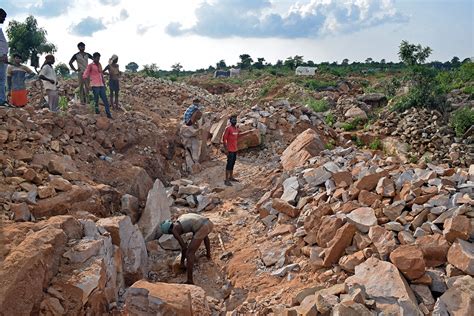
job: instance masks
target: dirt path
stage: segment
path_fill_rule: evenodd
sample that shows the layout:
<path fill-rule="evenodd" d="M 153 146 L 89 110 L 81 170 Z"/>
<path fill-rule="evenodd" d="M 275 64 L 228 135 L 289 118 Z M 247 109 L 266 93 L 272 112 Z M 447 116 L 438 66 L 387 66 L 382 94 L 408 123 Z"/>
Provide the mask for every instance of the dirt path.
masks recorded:
<path fill-rule="evenodd" d="M 272 171 L 266 168 L 264 164 L 249 157 L 239 157 L 234 175 L 241 181 L 231 187 L 224 186 L 223 179 L 225 165 L 224 156 L 219 159 L 206 163 L 202 171 L 191 178 L 198 185 L 208 185 L 213 191 L 221 191 L 217 194 L 223 203 L 218 207 L 202 214 L 211 219 L 215 226 L 214 231 L 210 235 L 212 250 L 212 260 L 208 260 L 205 256 L 204 245 L 198 251 L 198 262 L 194 269 L 194 278 L 195 284 L 201 286 L 206 292 L 209 297 L 215 298 L 215 305 L 226 310 L 231 311 L 240 306 L 239 311 L 247 313 L 262 312 L 265 305 L 272 305 L 289 301 L 298 290 L 308 286 L 308 280 L 304 278 L 304 273 L 295 273 L 292 278 L 282 278 L 271 276 L 271 271 L 263 265 L 261 258 L 261 248 L 284 244 L 286 238 L 268 236 L 268 230 L 261 221 L 255 211 L 255 205 L 260 197 L 268 188 Z M 166 282 L 183 283 L 185 279 L 185 273 L 174 275 L 170 273 L 161 273 L 160 280 Z M 229 252 L 230 256 L 222 257 Z M 223 243 L 223 250 L 219 237 Z"/>

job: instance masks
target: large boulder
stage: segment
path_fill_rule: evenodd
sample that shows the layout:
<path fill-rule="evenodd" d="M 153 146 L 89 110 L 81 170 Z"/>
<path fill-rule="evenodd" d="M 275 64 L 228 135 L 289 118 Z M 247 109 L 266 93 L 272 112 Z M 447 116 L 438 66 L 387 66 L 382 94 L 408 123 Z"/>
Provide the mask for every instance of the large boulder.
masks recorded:
<path fill-rule="evenodd" d="M 97 226 L 101 226 L 107 230 L 111 235 L 112 239 L 112 243 L 120 248 L 122 255 L 122 260 L 123 272 L 126 285 L 130 285 L 139 280 L 146 277 L 148 270 L 148 256 L 144 239 L 141 232 L 135 224 L 134 226 L 128 216 L 119 216 L 101 219 L 97 222 Z"/>
<path fill-rule="evenodd" d="M 286 148 L 281 157 L 281 162 L 285 170 L 290 170 L 304 165 L 308 159 L 317 155 L 325 149 L 325 145 L 316 131 L 308 129 L 297 136 L 295 140 Z"/>
<path fill-rule="evenodd" d="M 348 289 L 359 286 L 363 286 L 369 299 L 374 300 L 376 305 L 376 311 L 385 315 L 423 315 L 418 306 L 416 298 L 413 292 L 403 277 L 398 270 L 392 263 L 384 261 L 371 257 L 355 268 L 355 275 L 346 279 L 345 283 Z"/>
<path fill-rule="evenodd" d="M 160 283 L 152 283 L 142 280 L 132 285 L 127 291 L 125 295 L 125 310 L 127 314 L 131 316 L 152 315 L 176 315 L 185 316 L 200 315 L 204 316 L 211 315 L 211 313 L 204 290 L 202 288 L 192 285 Z"/>
<path fill-rule="evenodd" d="M 457 239 L 450 247 L 447 256 L 448 262 L 467 274 L 474 276 L 474 244 L 467 241 L 461 239 Z"/>
<path fill-rule="evenodd" d="M 52 278 L 58 271 L 61 256 L 66 248 L 67 237 L 63 230 L 53 227 L 47 227 L 36 232 L 31 233 L 16 247 L 11 251 L 2 263 L 0 267 L 0 313 L 4 315 L 22 315 L 39 314 L 40 303 L 43 297 L 43 290 L 49 283 Z"/>
<path fill-rule="evenodd" d="M 237 142 L 238 151 L 244 150 L 245 149 L 259 146 L 261 144 L 262 140 L 260 131 L 257 129 L 253 129 L 248 131 L 242 132 L 243 133 L 238 136 L 238 144 Z"/>
<path fill-rule="evenodd" d="M 346 248 L 350 246 L 352 242 L 352 239 L 356 231 L 356 227 L 353 224 L 347 223 L 338 229 L 333 239 L 328 243 L 328 247 L 325 251 L 325 257 L 323 263 L 325 267 L 328 267 L 335 263 L 339 261 L 340 258 L 343 254 Z"/>
<path fill-rule="evenodd" d="M 447 259 L 447 254 L 450 246 L 444 236 L 440 234 L 434 234 L 420 237 L 416 239 L 416 243 L 420 248 L 423 253 L 426 264 L 426 266 L 431 267 L 436 267 L 441 265 L 445 263 Z"/>
<path fill-rule="evenodd" d="M 100 184 L 94 186 L 86 184 L 79 185 L 73 185 L 70 191 L 62 192 L 52 197 L 39 200 L 36 204 L 32 206 L 31 213 L 37 218 L 48 216 L 65 215 L 63 214 L 72 213 L 80 211 L 85 211 L 101 217 L 109 216 L 113 211 L 119 207 L 120 197 L 118 191 L 108 185 Z"/>
<path fill-rule="evenodd" d="M 345 112 L 344 116 L 349 119 L 356 119 L 367 120 L 368 117 L 367 116 L 366 112 L 361 109 L 358 107 L 354 106 Z"/>
<path fill-rule="evenodd" d="M 212 135 L 211 142 L 214 144 L 219 144 L 222 142 L 222 138 L 226 127 L 227 125 L 228 119 L 225 117 L 220 119 L 217 123 L 214 123 L 211 127 L 210 132 Z"/>
<path fill-rule="evenodd" d="M 474 315 L 474 278 L 466 276 L 455 281 L 452 287 L 447 290 L 438 300 L 435 305 L 433 315 L 451 315 L 455 316 Z"/>
<path fill-rule="evenodd" d="M 423 276 L 425 272 L 426 266 L 422 250 L 418 246 L 414 245 L 402 245 L 393 251 L 390 255 L 390 259 L 395 266 L 409 279 L 412 280 L 417 279 Z"/>
<path fill-rule="evenodd" d="M 145 241 L 153 240 L 159 228 L 159 224 L 166 219 L 170 219 L 171 215 L 170 210 L 170 201 L 168 197 L 164 186 L 162 182 L 157 178 L 152 189 L 148 193 L 148 195 L 145 208 L 138 222 L 138 225 L 143 234 Z"/>
<path fill-rule="evenodd" d="M 369 207 L 362 207 L 354 210 L 347 215 L 347 220 L 355 225 L 360 232 L 367 233 L 371 227 L 377 225 L 377 219 L 375 213 L 373 209 Z"/>
<path fill-rule="evenodd" d="M 121 183 L 122 182 L 126 183 L 126 187 L 124 188 L 124 192 L 125 192 L 136 197 L 141 201 L 145 200 L 149 191 L 153 186 L 153 181 L 147 172 L 143 168 L 136 166 L 132 166 L 126 169 L 126 178 L 122 179 Z"/>

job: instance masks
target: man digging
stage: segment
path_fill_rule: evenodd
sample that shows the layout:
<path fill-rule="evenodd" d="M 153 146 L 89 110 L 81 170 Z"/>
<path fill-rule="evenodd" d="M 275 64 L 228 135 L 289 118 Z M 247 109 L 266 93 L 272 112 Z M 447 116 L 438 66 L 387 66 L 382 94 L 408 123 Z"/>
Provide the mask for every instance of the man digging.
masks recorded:
<path fill-rule="evenodd" d="M 194 284 L 193 279 L 193 268 L 196 257 L 195 254 L 203 240 L 205 245 L 207 258 L 211 259 L 210 241 L 208 235 L 213 229 L 213 223 L 206 217 L 193 213 L 189 213 L 181 216 L 174 222 L 170 220 L 166 220 L 160 224 L 161 232 L 164 234 L 172 234 L 179 243 L 182 250 L 181 259 L 181 267 L 184 267 L 185 260 L 186 258 L 187 284 Z M 180 235 L 188 233 L 190 232 L 194 234 L 188 246 L 184 241 Z"/>

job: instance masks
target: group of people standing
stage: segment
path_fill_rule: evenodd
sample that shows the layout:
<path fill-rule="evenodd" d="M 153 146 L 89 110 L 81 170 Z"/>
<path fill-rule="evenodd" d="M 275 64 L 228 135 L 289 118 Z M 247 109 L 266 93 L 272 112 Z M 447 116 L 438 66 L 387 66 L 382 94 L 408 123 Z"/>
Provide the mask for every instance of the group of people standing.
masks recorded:
<path fill-rule="evenodd" d="M 79 51 L 73 55 L 69 63 L 70 68 L 77 73 L 79 90 L 78 94 L 81 104 L 89 104 L 89 91 L 92 90 L 95 104 L 95 113 L 99 115 L 99 97 L 104 105 L 107 117 L 112 118 L 110 110 L 110 105 L 115 110 L 119 110 L 119 83 L 120 71 L 118 63 L 118 56 L 114 54 L 109 60 L 108 64 L 104 69 L 100 62 L 100 53 L 96 52 L 91 55 L 85 51 L 85 43 L 81 42 L 77 45 Z M 35 73 L 25 65 L 22 64 L 23 57 L 18 54 L 13 54 L 13 60 L 9 62 L 8 55 L 9 49 L 7 40 L 0 26 L 0 106 L 24 107 L 28 102 L 26 84 L 26 80 L 34 77 Z M 53 66 L 55 62 L 55 57 L 50 54 L 45 57 L 45 61 L 38 73 L 40 79 L 47 96 L 49 109 L 55 113 L 59 110 L 58 80 L 56 72 Z M 106 85 L 104 77 L 105 72 L 109 74 L 109 81 L 110 99 L 107 98 L 106 91 Z M 4 10 L 0 8 L 0 24 L 2 26 L 8 14 Z M 88 60 L 92 60 L 91 64 Z"/>

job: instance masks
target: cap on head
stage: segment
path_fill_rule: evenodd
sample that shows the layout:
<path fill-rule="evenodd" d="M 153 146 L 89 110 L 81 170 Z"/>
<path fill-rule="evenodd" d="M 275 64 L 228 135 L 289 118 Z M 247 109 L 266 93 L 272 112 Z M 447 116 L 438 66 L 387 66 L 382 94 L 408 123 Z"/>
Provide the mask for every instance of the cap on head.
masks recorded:
<path fill-rule="evenodd" d="M 164 221 L 160 224 L 161 232 L 164 234 L 170 234 L 170 228 L 172 224 L 172 221 L 170 220 L 166 220 Z"/>

